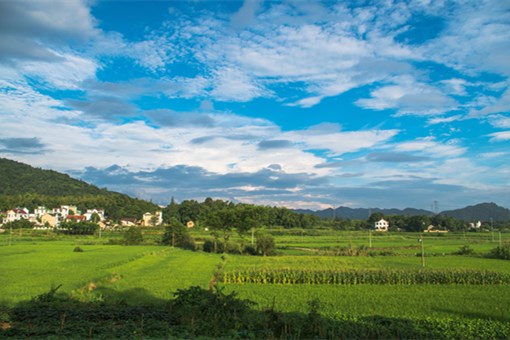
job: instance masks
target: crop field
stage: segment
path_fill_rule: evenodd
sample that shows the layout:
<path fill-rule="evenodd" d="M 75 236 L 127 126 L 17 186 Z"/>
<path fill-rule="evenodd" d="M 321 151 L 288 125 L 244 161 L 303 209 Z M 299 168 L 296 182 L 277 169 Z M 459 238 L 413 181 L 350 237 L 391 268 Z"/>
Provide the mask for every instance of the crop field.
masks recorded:
<path fill-rule="evenodd" d="M 122 299 L 135 304 L 142 300 L 155 302 L 159 299 L 170 299 L 176 289 L 197 285 L 206 288 L 213 274 L 216 264 L 220 262 L 220 256 L 203 253 L 193 253 L 183 250 L 151 245 L 129 246 L 97 244 L 80 239 L 66 238 L 62 240 L 43 241 L 39 238 L 22 240 L 16 239 L 11 246 L 0 246 L 0 294 L 2 303 L 11 305 L 17 302 L 29 299 L 59 285 L 59 292 L 64 292 L 81 299 L 93 299 L 104 298 Z M 73 252 L 78 245 L 84 252 Z"/>
<path fill-rule="evenodd" d="M 129 246 L 109 244 L 108 240 L 119 235 L 103 235 L 103 240 L 93 236 L 74 237 L 68 236 L 54 236 L 34 233 L 10 238 L 6 235 L 0 235 L 0 294 L 3 305 L 13 305 L 48 291 L 52 287 L 60 285 L 59 292 L 67 294 L 81 301 L 121 301 L 133 305 L 144 303 L 158 304 L 172 298 L 175 290 L 192 286 L 208 287 L 214 275 L 220 273 L 219 287 L 226 292 L 236 292 L 239 297 L 249 299 L 257 303 L 256 308 L 260 310 L 271 308 L 285 312 L 308 312 L 310 300 L 318 302 L 321 315 L 334 319 L 347 315 L 364 316 L 377 315 L 417 319 L 437 318 L 480 319 L 510 322 L 510 263 L 506 260 L 493 259 L 482 256 L 498 245 L 498 234 L 493 242 L 491 234 L 425 235 L 424 244 L 426 268 L 422 268 L 418 238 L 424 236 L 410 233 L 395 233 L 369 236 L 367 232 L 302 231 L 269 230 L 275 237 L 279 255 L 272 256 L 223 255 L 189 251 L 157 245 L 158 231 L 151 231 L 145 245 Z M 370 281 L 342 284 L 337 281 L 309 281 L 291 282 L 287 280 L 250 283 L 226 279 L 230 275 L 257 275 L 261 273 L 275 273 L 279 275 L 294 275 L 298 272 L 305 277 L 314 275 L 322 277 L 342 273 L 361 273 L 360 275 L 379 275 L 380 282 Z M 477 284 L 428 281 L 417 284 L 412 280 L 406 284 L 380 279 L 386 275 L 411 275 L 424 272 L 428 280 L 434 275 L 452 277 L 452 271 L 482 277 Z M 349 249 L 368 248 L 368 241 L 372 241 L 372 250 L 385 250 L 384 256 L 379 253 L 335 256 L 330 253 L 337 248 Z M 475 252 L 470 255 L 452 255 L 462 246 L 468 246 Z M 193 235 L 203 239 L 209 236 L 203 232 Z M 502 242 L 508 242 L 509 234 L 502 235 Z M 485 276 L 498 276 L 494 281 L 486 280 Z M 73 251 L 78 245 L 84 252 Z"/>

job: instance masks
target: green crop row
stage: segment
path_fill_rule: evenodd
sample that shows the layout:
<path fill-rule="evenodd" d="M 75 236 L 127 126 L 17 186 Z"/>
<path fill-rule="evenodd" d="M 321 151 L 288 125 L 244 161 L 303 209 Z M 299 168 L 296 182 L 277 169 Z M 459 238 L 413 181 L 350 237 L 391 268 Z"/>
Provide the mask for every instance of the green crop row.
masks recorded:
<path fill-rule="evenodd" d="M 224 274 L 223 281 L 224 284 L 246 284 L 250 283 L 259 284 L 321 284 L 344 285 L 369 284 L 389 284 L 400 285 L 423 284 L 455 284 L 478 285 L 510 284 L 510 275 L 503 273 L 484 271 L 465 270 L 461 271 L 441 270 L 358 270 L 344 271 L 322 270 L 317 271 L 288 269 L 274 270 L 252 270 L 228 272 Z"/>

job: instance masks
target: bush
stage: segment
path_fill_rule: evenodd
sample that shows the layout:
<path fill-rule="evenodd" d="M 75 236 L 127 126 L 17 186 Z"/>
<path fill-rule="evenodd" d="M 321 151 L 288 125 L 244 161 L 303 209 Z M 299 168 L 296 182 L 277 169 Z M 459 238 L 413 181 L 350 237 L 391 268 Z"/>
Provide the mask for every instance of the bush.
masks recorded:
<path fill-rule="evenodd" d="M 504 244 L 506 245 L 499 246 L 491 250 L 490 254 L 489 252 L 489 257 L 501 259 L 510 260 L 510 244 Z"/>
<path fill-rule="evenodd" d="M 124 234 L 123 236 L 125 245 L 137 245 L 142 243 L 143 241 L 143 235 L 141 229 L 138 227 L 130 227 Z"/>
<path fill-rule="evenodd" d="M 458 251 L 454 252 L 453 255 L 472 255 L 474 254 L 474 250 L 468 245 L 463 245 L 465 246 L 460 247 Z"/>
<path fill-rule="evenodd" d="M 186 326 L 191 333 L 191 338 L 199 334 L 211 336 L 215 338 L 219 336 L 228 334 L 228 332 L 234 330 L 238 331 L 249 318 L 247 317 L 250 308 L 253 303 L 247 300 L 238 299 L 235 292 L 226 295 L 221 291 L 210 291 L 197 286 L 194 286 L 187 289 L 178 289 L 175 294 L 175 299 L 171 302 L 172 310 L 180 325 Z"/>
<path fill-rule="evenodd" d="M 257 250 L 254 246 L 250 245 L 246 245 L 244 248 L 243 253 L 249 255 L 257 255 Z"/>
<path fill-rule="evenodd" d="M 208 239 L 206 239 L 203 244 L 202 248 L 204 252 L 206 252 L 210 253 L 214 252 L 214 242 L 212 240 Z"/>
<path fill-rule="evenodd" d="M 187 227 L 182 224 L 179 220 L 174 217 L 172 217 L 168 224 L 165 228 L 165 232 L 162 238 L 161 243 L 167 245 L 178 247 L 185 249 L 192 250 L 196 250 L 196 245 L 195 241 L 189 234 Z"/>
<path fill-rule="evenodd" d="M 74 248 L 73 252 L 83 252 L 84 250 L 80 247 L 78 246 Z"/>
<path fill-rule="evenodd" d="M 271 255 L 275 255 L 276 251 L 276 247 L 274 239 L 271 235 L 258 234 L 260 235 L 257 235 L 256 244 L 257 252 L 262 255 L 264 256 Z"/>

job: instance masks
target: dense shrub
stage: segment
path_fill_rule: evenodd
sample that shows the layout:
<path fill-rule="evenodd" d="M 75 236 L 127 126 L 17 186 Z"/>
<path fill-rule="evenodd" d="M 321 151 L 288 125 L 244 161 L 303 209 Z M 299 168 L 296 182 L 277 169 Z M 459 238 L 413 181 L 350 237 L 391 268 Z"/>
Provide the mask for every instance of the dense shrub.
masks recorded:
<path fill-rule="evenodd" d="M 123 236 L 123 240 L 125 245 L 138 245 L 142 243 L 143 241 L 143 237 L 142 230 L 138 227 L 131 227 L 126 231 L 124 232 Z"/>
<path fill-rule="evenodd" d="M 496 247 L 497 248 L 492 249 L 490 253 L 489 254 L 490 257 L 501 259 L 510 260 L 510 244 L 504 244 L 504 245 Z"/>
<path fill-rule="evenodd" d="M 256 247 L 257 253 L 264 256 L 271 255 L 275 255 L 276 253 L 276 246 L 274 238 L 270 235 L 263 234 L 259 234 L 256 238 Z"/>
<path fill-rule="evenodd" d="M 187 227 L 182 224 L 179 220 L 173 217 L 165 227 L 165 232 L 162 237 L 161 242 L 163 244 L 178 247 L 185 249 L 192 250 L 196 250 L 196 243 L 194 239 L 189 234 Z"/>
<path fill-rule="evenodd" d="M 83 252 L 83 249 L 80 247 L 78 246 L 74 248 L 73 251 L 74 252 Z"/>
<path fill-rule="evenodd" d="M 257 255 L 257 250 L 254 246 L 250 245 L 246 245 L 243 250 L 243 254 L 250 255 Z"/>

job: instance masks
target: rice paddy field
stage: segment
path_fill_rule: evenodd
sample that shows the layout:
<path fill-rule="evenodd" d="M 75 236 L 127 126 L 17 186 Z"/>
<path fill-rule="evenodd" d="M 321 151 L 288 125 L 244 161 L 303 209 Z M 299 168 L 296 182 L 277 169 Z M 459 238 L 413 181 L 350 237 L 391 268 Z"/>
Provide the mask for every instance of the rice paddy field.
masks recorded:
<path fill-rule="evenodd" d="M 308 312 L 310 300 L 319 302 L 319 312 L 327 318 L 340 318 L 345 315 L 362 316 L 378 315 L 414 319 L 441 318 L 495 320 L 510 323 L 510 283 L 510 261 L 484 257 L 493 247 L 510 242 L 510 236 L 487 233 L 428 235 L 409 233 L 369 234 L 365 232 L 353 232 L 322 230 L 268 230 L 276 239 L 278 255 L 265 257 L 257 256 L 212 254 L 199 251 L 195 252 L 157 245 L 158 231 L 147 232 L 146 243 L 137 247 L 112 244 L 107 240 L 118 238 L 116 234 L 104 234 L 101 239 L 93 236 L 71 237 L 32 232 L 22 236 L 0 235 L 0 304 L 11 306 L 48 291 L 52 287 L 61 286 L 58 291 L 82 301 L 121 301 L 133 305 L 141 303 L 162 303 L 171 298 L 176 290 L 193 286 L 208 288 L 215 277 L 220 279 L 215 283 L 226 292 L 236 292 L 239 297 L 249 299 L 257 303 L 256 308 L 261 310 L 271 308 L 286 312 Z M 394 283 L 370 281 L 372 283 L 339 284 L 335 281 L 310 281 L 306 283 L 296 283 L 286 279 L 279 283 L 269 282 L 245 283 L 224 279 L 234 273 L 265 273 L 282 271 L 289 274 L 316 275 L 356 272 L 361 275 L 372 275 L 376 273 L 422 273 L 433 280 L 440 275 L 447 276 L 454 272 L 481 276 L 481 281 L 475 284 L 427 281 L 427 283 Z M 474 252 L 469 255 L 452 255 L 465 245 Z M 424 241 L 425 267 L 422 262 L 420 237 Z M 486 277 L 498 274 L 499 281 L 486 281 Z M 202 232 L 193 234 L 198 240 L 208 236 Z M 74 252 L 75 247 L 80 247 L 84 252 Z"/>

